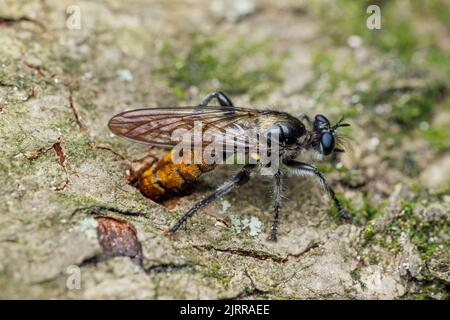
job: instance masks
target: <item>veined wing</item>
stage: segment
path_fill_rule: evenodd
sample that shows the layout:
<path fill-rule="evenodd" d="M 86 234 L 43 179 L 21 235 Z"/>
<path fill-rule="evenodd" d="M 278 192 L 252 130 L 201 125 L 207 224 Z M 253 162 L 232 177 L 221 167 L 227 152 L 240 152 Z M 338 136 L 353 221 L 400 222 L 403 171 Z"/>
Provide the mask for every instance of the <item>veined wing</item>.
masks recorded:
<path fill-rule="evenodd" d="M 201 137 L 204 145 L 208 144 L 214 141 L 220 141 L 220 143 L 227 143 L 232 141 L 238 146 L 247 147 L 254 143 L 254 137 L 250 137 L 250 132 L 255 132 L 251 129 L 257 122 L 258 117 L 264 112 L 254 109 L 240 108 L 226 109 L 222 107 L 209 106 L 201 109 L 197 106 L 192 107 L 158 108 L 137 109 L 123 112 L 111 118 L 108 125 L 111 131 L 115 134 L 126 138 L 133 141 L 160 147 L 170 147 L 174 146 L 180 142 L 180 136 L 175 134 L 178 129 L 196 134 L 196 129 L 200 129 Z M 194 136 L 195 139 L 199 138 Z"/>

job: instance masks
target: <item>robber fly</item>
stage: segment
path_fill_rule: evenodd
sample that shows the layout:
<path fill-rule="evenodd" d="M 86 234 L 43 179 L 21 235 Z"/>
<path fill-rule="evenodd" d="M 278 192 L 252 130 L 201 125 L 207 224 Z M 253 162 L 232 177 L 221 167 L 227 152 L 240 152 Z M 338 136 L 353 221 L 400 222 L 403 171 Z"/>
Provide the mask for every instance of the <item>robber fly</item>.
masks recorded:
<path fill-rule="evenodd" d="M 144 171 L 138 179 L 138 188 L 146 196 L 157 201 L 184 190 L 203 174 L 214 169 L 216 164 L 206 163 L 203 159 L 198 163 L 173 161 L 173 150 L 178 141 L 174 141 L 172 134 L 177 129 L 193 129 L 195 121 L 202 121 L 204 127 L 212 128 L 213 135 L 219 133 L 243 144 L 244 153 L 249 153 L 253 138 L 247 137 L 247 132 L 257 132 L 257 136 L 278 136 L 278 158 L 280 165 L 272 175 L 275 182 L 273 216 L 269 240 L 276 241 L 281 203 L 281 177 L 287 173 L 300 176 L 311 176 L 317 179 L 324 191 L 330 196 L 342 218 L 348 218 L 347 214 L 323 175 L 313 165 L 295 160 L 296 156 L 307 150 L 312 150 L 319 156 L 344 151 L 337 147 L 337 128 L 350 125 L 340 121 L 333 126 L 324 115 L 316 115 L 313 120 L 305 115 L 297 118 L 287 113 L 270 110 L 260 110 L 235 107 L 229 98 L 222 92 L 214 92 L 206 97 L 200 105 L 191 107 L 159 108 L 138 109 L 123 112 L 111 118 L 109 128 L 115 134 L 133 141 L 155 146 L 174 148 L 154 164 Z M 257 159 L 255 163 L 246 163 L 231 180 L 218 187 L 214 192 L 197 203 L 169 229 L 169 234 L 174 235 L 186 221 L 198 211 L 227 193 L 235 187 L 243 185 L 249 181 L 251 173 L 269 164 L 261 164 Z M 209 104 L 214 98 L 218 100 L 220 106 L 210 106 Z M 202 134 L 207 135 L 203 129 Z"/>

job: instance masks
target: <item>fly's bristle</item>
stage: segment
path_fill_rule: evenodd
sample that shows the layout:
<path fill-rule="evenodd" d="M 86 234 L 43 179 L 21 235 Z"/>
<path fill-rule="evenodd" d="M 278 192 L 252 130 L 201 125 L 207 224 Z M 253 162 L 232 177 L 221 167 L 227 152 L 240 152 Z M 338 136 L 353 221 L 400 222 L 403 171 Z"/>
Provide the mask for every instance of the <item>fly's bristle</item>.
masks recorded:
<path fill-rule="evenodd" d="M 336 146 L 334 149 L 335 152 L 345 152 L 350 151 L 350 153 L 353 149 L 351 146 L 351 138 L 345 135 L 341 134 L 336 134 L 335 137 L 336 142 Z"/>

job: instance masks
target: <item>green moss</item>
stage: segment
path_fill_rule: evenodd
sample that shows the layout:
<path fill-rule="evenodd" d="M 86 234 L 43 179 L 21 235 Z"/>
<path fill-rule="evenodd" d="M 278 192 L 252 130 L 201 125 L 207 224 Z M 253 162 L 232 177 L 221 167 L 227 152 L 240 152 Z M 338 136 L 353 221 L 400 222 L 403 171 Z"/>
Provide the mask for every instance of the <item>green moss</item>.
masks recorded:
<path fill-rule="evenodd" d="M 169 86 L 176 97 L 182 99 L 186 97 L 187 91 L 191 86 L 199 87 L 201 91 L 208 92 L 217 89 L 215 82 L 219 81 L 221 90 L 234 94 L 249 93 L 253 96 L 265 94 L 282 82 L 281 73 L 282 63 L 285 57 L 284 55 L 276 55 L 270 48 L 271 44 L 270 40 L 249 44 L 241 37 L 226 48 L 221 48 L 222 41 L 221 37 L 205 37 L 195 33 L 190 40 L 191 44 L 188 52 L 184 53 L 180 47 L 166 43 L 160 53 L 162 65 L 157 72 L 168 81 Z M 262 58 L 262 62 L 250 68 L 246 66 L 253 60 L 255 61 Z"/>
<path fill-rule="evenodd" d="M 326 163 L 320 163 L 315 165 L 317 166 L 316 167 L 321 173 L 326 174 L 334 172 L 337 170 L 332 164 Z"/>
<path fill-rule="evenodd" d="M 370 242 L 373 238 L 375 236 L 376 232 L 374 229 L 373 222 L 369 221 L 371 222 L 368 222 L 363 232 L 363 237 L 366 242 Z"/>
<path fill-rule="evenodd" d="M 392 119 L 405 129 L 417 128 L 417 125 L 422 121 L 426 121 L 430 119 L 433 113 L 434 106 L 446 90 L 445 84 L 437 83 L 428 86 L 421 90 L 410 95 L 403 95 L 398 97 L 393 101 L 392 108 Z"/>
<path fill-rule="evenodd" d="M 444 250 L 450 250 L 450 246 L 440 235 L 450 232 L 450 222 L 445 219 L 431 222 L 425 221 L 419 218 L 414 212 L 415 200 L 403 200 L 400 215 L 389 223 L 384 230 L 376 233 L 371 222 L 368 223 L 362 235 L 366 243 L 376 244 L 389 249 L 395 253 L 399 252 L 401 245 L 400 239 L 403 233 L 407 234 L 412 243 L 416 245 L 422 259 L 426 260 Z"/>
<path fill-rule="evenodd" d="M 450 195 L 450 178 L 447 182 L 447 185 L 439 190 L 432 195 L 436 196 L 439 200 L 441 200 L 446 196 Z"/>
<path fill-rule="evenodd" d="M 347 210 L 351 217 L 354 218 L 354 217 L 356 210 L 351 199 L 346 198 L 342 193 L 336 192 L 336 197 L 342 205 L 345 210 Z M 334 205 L 331 211 L 331 215 L 335 221 L 340 221 L 340 215 Z"/>
<path fill-rule="evenodd" d="M 346 85 L 351 86 L 353 83 L 354 85 L 360 76 L 351 71 L 356 65 L 356 61 L 352 59 L 344 60 L 338 60 L 335 53 L 319 51 L 313 56 L 313 68 L 318 76 L 325 76 L 327 79 L 327 86 L 326 91 L 330 93 L 334 91 L 340 86 Z"/>
<path fill-rule="evenodd" d="M 421 26 L 431 20 L 441 22 L 445 27 L 440 26 L 441 31 L 448 30 L 450 18 L 449 10 L 444 10 L 445 5 L 439 2 L 429 2 L 415 1 L 407 4 L 403 2 L 371 1 L 353 1 L 349 0 L 335 4 L 327 1 L 310 4 L 312 11 L 318 15 L 323 23 L 324 32 L 334 40 L 334 46 L 346 47 L 348 38 L 353 35 L 362 37 L 362 46 L 378 52 L 387 57 L 377 62 L 384 62 L 380 68 L 370 64 L 362 64 L 352 56 L 342 59 L 336 55 L 333 47 L 320 50 L 314 59 L 314 69 L 319 79 L 326 81 L 326 86 L 315 87 L 315 81 L 310 84 L 308 88 L 313 95 L 320 95 L 321 104 L 328 106 L 339 106 L 339 112 L 349 118 L 356 118 L 361 113 L 361 105 L 368 114 L 374 113 L 375 106 L 383 104 L 391 107 L 391 111 L 384 116 L 377 114 L 367 124 L 369 128 L 382 129 L 382 140 L 393 139 L 395 143 L 401 143 L 402 134 L 416 130 L 421 122 L 429 122 L 436 112 L 436 105 L 448 92 L 448 79 L 450 75 L 450 66 L 448 59 L 450 52 L 441 45 L 442 40 L 438 34 L 427 32 Z M 447 152 L 449 148 L 448 130 L 437 128 L 423 133 L 424 138 L 428 140 L 432 146 L 440 152 Z M 360 97 L 359 101 L 346 104 L 336 100 L 334 93 L 341 88 L 354 88 L 360 81 L 368 84 L 369 89 L 355 94 Z M 382 30 L 370 30 L 365 26 L 368 15 L 365 10 L 372 4 L 380 5 Z M 428 78 L 426 87 L 404 86 L 398 87 L 402 79 L 415 79 Z M 379 72 L 388 68 L 393 69 L 391 73 Z M 393 124 L 386 131 L 386 121 Z"/>
<path fill-rule="evenodd" d="M 360 27 L 365 25 L 366 18 L 365 11 L 369 4 L 366 5 L 366 1 L 358 1 L 344 0 L 337 3 L 323 1 L 311 2 L 311 9 L 318 15 L 320 20 L 326 22 L 323 25 L 324 32 L 329 33 L 336 44 L 340 44 L 345 43 L 347 36 L 354 34 L 357 29 L 364 29 Z M 329 27 L 332 24 L 333 28 Z"/>
<path fill-rule="evenodd" d="M 436 110 L 436 107 L 445 96 L 448 90 L 446 83 L 439 80 L 436 80 L 421 88 L 406 87 L 397 89 L 389 89 L 375 88 L 367 92 L 361 93 L 361 101 L 368 112 L 373 112 L 374 105 L 385 104 L 391 105 L 392 109 L 387 120 L 399 126 L 401 133 L 405 133 L 417 129 L 421 122 L 429 122 Z M 442 147 L 442 133 L 433 141 Z M 385 131 L 385 133 L 392 137 L 392 131 Z"/>
<path fill-rule="evenodd" d="M 367 261 L 369 265 L 376 265 L 380 263 L 380 261 L 379 257 L 375 254 L 369 254 Z"/>
<path fill-rule="evenodd" d="M 350 273 L 351 278 L 356 282 L 359 283 L 363 291 L 365 291 L 367 288 L 366 284 L 361 280 L 361 276 L 359 270 L 357 269 L 353 270 Z"/>
<path fill-rule="evenodd" d="M 231 277 L 223 274 L 221 271 L 221 268 L 219 262 L 215 260 L 213 260 L 210 265 L 210 270 L 209 268 L 208 276 L 210 276 L 217 280 L 220 283 L 225 287 L 228 288 L 230 284 L 231 280 Z"/>
<path fill-rule="evenodd" d="M 442 293 L 446 293 L 444 299 L 448 299 L 448 287 L 445 286 L 445 284 L 435 281 L 434 281 L 425 285 L 418 294 L 414 295 L 414 299 L 421 300 L 427 300 L 434 299 L 436 295 L 441 295 Z"/>
<path fill-rule="evenodd" d="M 74 58 L 69 55 L 65 54 L 58 54 L 50 58 L 52 62 L 56 63 L 59 67 L 60 66 L 64 74 L 70 75 L 73 76 L 79 76 L 83 74 L 83 62 L 78 59 Z"/>
<path fill-rule="evenodd" d="M 450 65 L 448 62 L 448 58 L 450 54 L 449 50 L 445 51 L 443 50 L 435 44 L 432 44 L 426 54 L 425 60 L 427 64 L 433 67 L 436 71 L 436 73 L 440 74 L 441 78 L 445 79 L 450 77 Z"/>
<path fill-rule="evenodd" d="M 448 24 L 448 14 L 438 5 L 434 6 L 430 5 L 421 5 L 422 1 L 414 1 L 405 8 L 404 2 L 372 1 L 357 1 L 345 0 L 335 4 L 327 2 L 320 2 L 311 5 L 312 10 L 318 14 L 321 20 L 326 22 L 323 25 L 324 31 L 329 34 L 337 45 L 345 45 L 347 38 L 352 35 L 357 35 L 363 38 L 365 42 L 382 52 L 391 54 L 398 57 L 402 60 L 409 63 L 415 52 L 422 46 L 431 42 L 427 36 L 422 38 L 417 36 L 419 27 L 416 23 L 420 18 L 428 16 L 433 17 L 437 17 L 443 22 Z M 367 6 L 377 4 L 381 10 L 381 30 L 371 30 L 366 27 L 366 21 L 370 14 L 366 13 Z M 329 27 L 331 24 L 333 28 Z"/>
<path fill-rule="evenodd" d="M 367 230 L 368 234 L 365 236 L 370 237 L 370 221 L 382 215 L 385 206 L 384 202 L 380 207 L 373 205 L 368 194 L 364 195 L 362 200 L 362 204 L 356 206 L 349 198 L 345 198 L 342 194 L 338 193 L 336 195 L 338 199 L 344 207 L 349 213 L 351 217 L 353 224 L 361 226 L 366 225 Z M 333 208 L 333 216 L 337 218 L 339 217 L 337 211 Z"/>
<path fill-rule="evenodd" d="M 450 244 L 442 241 L 439 237 L 440 233 L 448 234 L 450 231 L 450 226 L 449 221 L 440 221 L 431 223 L 429 222 L 413 221 L 412 227 L 410 230 L 410 236 L 411 240 L 415 243 L 421 255 L 422 259 L 426 259 L 433 255 L 442 248 L 448 252 L 450 249 Z"/>
<path fill-rule="evenodd" d="M 446 152 L 450 151 L 450 133 L 448 129 L 449 128 L 437 127 L 432 127 L 422 133 L 423 137 L 431 144 L 431 146 L 440 152 Z"/>
<path fill-rule="evenodd" d="M 409 62 L 411 58 L 418 48 L 419 42 L 416 31 L 412 21 L 408 19 L 402 20 L 395 19 L 394 15 L 390 14 L 387 17 L 389 25 L 384 24 L 387 32 L 370 33 L 366 32 L 366 36 L 370 41 L 374 45 L 384 52 L 389 53 L 395 52 L 402 60 Z"/>

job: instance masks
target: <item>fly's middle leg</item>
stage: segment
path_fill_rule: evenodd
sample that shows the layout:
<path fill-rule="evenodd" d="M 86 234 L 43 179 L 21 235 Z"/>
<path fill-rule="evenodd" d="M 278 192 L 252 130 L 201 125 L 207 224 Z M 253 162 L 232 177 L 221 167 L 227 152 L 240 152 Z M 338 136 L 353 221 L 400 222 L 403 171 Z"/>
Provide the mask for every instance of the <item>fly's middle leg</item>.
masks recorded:
<path fill-rule="evenodd" d="M 252 165 L 246 165 L 234 178 L 216 189 L 213 193 L 208 196 L 195 204 L 189 211 L 174 224 L 172 228 L 168 230 L 168 233 L 173 236 L 187 220 L 193 216 L 196 212 L 218 199 L 222 196 L 227 193 L 235 187 L 241 185 L 245 184 L 249 180 L 251 171 L 253 167 Z"/>
<path fill-rule="evenodd" d="M 279 170 L 274 176 L 275 180 L 275 186 L 274 195 L 275 201 L 273 209 L 274 214 L 273 219 L 273 221 L 271 227 L 271 232 L 269 237 L 268 240 L 273 241 L 277 241 L 277 229 L 279 221 L 279 212 L 281 208 L 281 191 L 282 187 L 281 180 L 281 174 Z"/>

